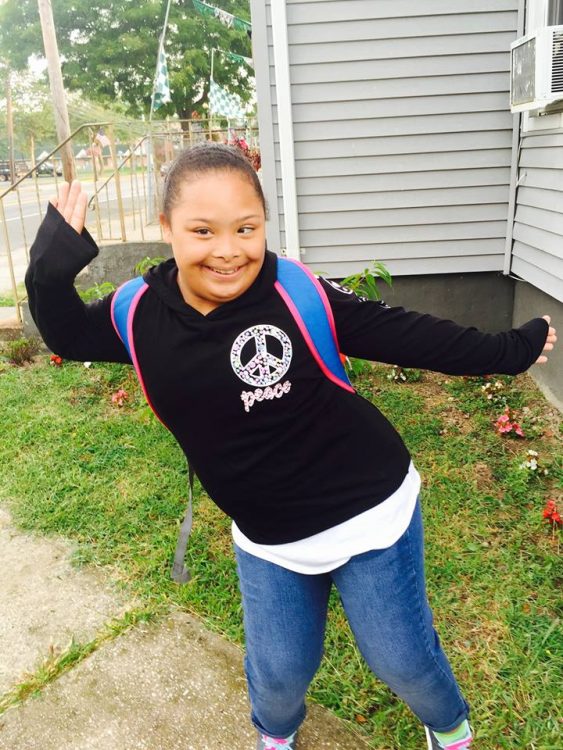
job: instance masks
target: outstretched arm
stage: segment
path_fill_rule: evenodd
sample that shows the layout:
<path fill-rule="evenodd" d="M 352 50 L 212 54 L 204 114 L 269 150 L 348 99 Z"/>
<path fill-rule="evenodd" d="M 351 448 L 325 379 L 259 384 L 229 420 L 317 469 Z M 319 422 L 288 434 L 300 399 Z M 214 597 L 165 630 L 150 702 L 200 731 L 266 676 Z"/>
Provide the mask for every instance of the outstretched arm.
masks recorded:
<path fill-rule="evenodd" d="M 30 263 L 25 280 L 31 314 L 48 347 L 62 357 L 82 361 L 111 361 L 129 363 L 130 359 L 125 348 L 113 328 L 110 311 L 112 295 L 88 305 L 84 304 L 74 288 L 74 278 L 98 253 L 98 248 L 84 226 L 87 206 L 87 196 L 77 180 L 70 185 L 64 182 L 59 189 L 58 196 L 50 201 L 46 215 L 40 227 L 30 252 Z"/>
<path fill-rule="evenodd" d="M 471 375 L 495 373 L 515 374 L 524 371 L 536 362 L 541 364 L 547 361 L 547 353 L 551 351 L 557 339 L 555 329 L 551 327 L 549 317 L 535 318 L 519 328 L 496 334 L 483 333 L 475 328 L 460 326 L 452 321 L 395 307 L 391 308 L 381 303 L 361 299 L 352 293 L 325 280 L 321 280 L 329 298 L 334 315 L 341 352 L 347 355 L 407 367 L 416 367 L 456 375 Z"/>

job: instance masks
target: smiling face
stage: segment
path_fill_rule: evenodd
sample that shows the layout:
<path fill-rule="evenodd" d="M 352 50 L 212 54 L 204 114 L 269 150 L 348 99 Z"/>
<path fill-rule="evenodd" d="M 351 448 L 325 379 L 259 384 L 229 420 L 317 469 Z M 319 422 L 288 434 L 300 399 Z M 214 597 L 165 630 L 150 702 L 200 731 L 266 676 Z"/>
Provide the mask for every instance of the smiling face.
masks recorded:
<path fill-rule="evenodd" d="M 242 295 L 252 284 L 260 272 L 265 256 L 265 216 L 263 204 L 254 187 L 245 175 L 235 170 L 208 171 L 183 181 L 178 196 L 167 215 L 160 216 L 165 241 L 171 244 L 178 269 L 178 285 L 185 301 L 204 315 L 221 305 Z"/>

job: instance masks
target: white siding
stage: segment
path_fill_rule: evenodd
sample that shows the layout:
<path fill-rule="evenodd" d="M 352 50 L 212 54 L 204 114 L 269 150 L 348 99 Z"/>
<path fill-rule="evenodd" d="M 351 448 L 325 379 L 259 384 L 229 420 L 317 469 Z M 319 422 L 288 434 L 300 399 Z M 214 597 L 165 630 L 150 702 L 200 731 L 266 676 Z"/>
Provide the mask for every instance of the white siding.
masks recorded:
<path fill-rule="evenodd" d="M 519 185 L 516 197 L 516 210 L 513 235 L 512 271 L 524 279 L 556 299 L 563 302 L 563 133 L 558 133 L 528 135 L 523 138 L 519 164 Z"/>
<path fill-rule="evenodd" d="M 301 248 L 305 262 L 337 277 L 361 269 L 369 259 L 382 259 L 395 274 L 502 270 L 507 218 L 513 120 L 508 110 L 509 44 L 516 37 L 518 0 L 424 0 L 287 0 L 291 90 Z M 261 127 L 261 139 L 272 138 L 275 163 L 264 163 L 264 178 L 272 213 L 276 213 L 279 231 L 268 234 L 272 249 L 284 248 L 283 220 L 270 11 L 271 0 L 251 0 L 259 109 L 269 107 L 272 121 Z"/>

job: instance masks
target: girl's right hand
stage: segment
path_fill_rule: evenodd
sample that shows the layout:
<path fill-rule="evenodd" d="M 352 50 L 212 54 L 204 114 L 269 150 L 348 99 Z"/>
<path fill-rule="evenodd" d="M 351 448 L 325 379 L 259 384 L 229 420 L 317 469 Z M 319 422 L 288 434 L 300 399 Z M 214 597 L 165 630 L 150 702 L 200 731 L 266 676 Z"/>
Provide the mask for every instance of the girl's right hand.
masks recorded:
<path fill-rule="evenodd" d="M 85 223 L 88 199 L 86 192 L 82 188 L 81 184 L 78 180 L 74 180 L 71 184 L 67 182 L 63 182 L 58 189 L 58 196 L 49 201 L 62 215 L 67 223 L 71 225 L 77 233 L 81 233 L 84 227 Z"/>

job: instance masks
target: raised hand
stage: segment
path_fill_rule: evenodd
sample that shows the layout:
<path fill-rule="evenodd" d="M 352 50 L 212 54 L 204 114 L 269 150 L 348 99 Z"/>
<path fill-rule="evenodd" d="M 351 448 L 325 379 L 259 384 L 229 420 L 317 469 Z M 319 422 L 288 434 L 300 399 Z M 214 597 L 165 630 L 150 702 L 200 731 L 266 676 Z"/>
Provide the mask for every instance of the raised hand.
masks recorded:
<path fill-rule="evenodd" d="M 542 317 L 547 321 L 549 326 L 548 333 L 544 347 L 542 352 L 547 352 L 553 350 L 555 344 L 557 340 L 556 329 L 550 325 L 551 321 L 550 316 L 546 315 Z M 548 361 L 548 357 L 544 354 L 541 354 L 538 358 L 534 364 L 543 364 Z"/>
<path fill-rule="evenodd" d="M 74 180 L 71 184 L 67 182 L 63 182 L 58 189 L 58 196 L 51 199 L 50 202 L 63 216 L 66 222 L 68 223 L 80 234 L 84 228 L 85 222 L 88 199 L 86 192 L 82 188 L 81 184 L 78 180 Z"/>

